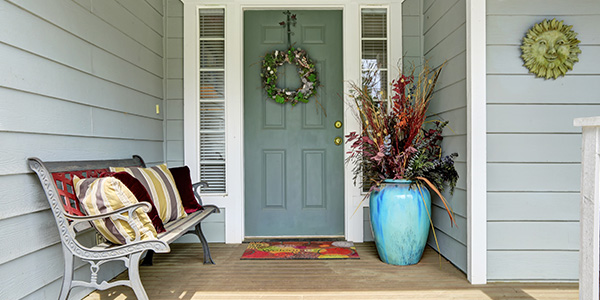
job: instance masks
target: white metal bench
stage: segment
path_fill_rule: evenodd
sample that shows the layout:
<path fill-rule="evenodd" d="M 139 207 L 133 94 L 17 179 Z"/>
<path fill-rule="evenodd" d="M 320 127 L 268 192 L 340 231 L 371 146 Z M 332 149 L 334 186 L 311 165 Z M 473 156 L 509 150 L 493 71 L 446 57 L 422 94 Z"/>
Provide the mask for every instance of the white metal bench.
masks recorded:
<path fill-rule="evenodd" d="M 160 233 L 157 240 L 132 241 L 122 245 L 116 245 L 109 243 L 101 243 L 91 247 L 87 247 L 78 242 L 77 237 L 83 230 L 90 230 L 90 221 L 120 214 L 119 218 L 125 218 L 125 214 L 132 215 L 135 210 L 141 208 L 148 212 L 151 207 L 147 202 L 141 202 L 106 214 L 94 216 L 84 216 L 74 196 L 74 191 L 71 185 L 57 178 L 66 177 L 72 181 L 72 174 L 82 177 L 97 177 L 100 171 L 106 170 L 110 167 L 146 167 L 143 159 L 137 155 L 129 159 L 84 161 L 66 161 L 44 162 L 37 158 L 28 158 L 28 165 L 38 176 L 48 200 L 60 234 L 65 262 L 63 280 L 59 299 L 67 299 L 70 291 L 73 287 L 86 287 L 104 290 L 120 285 L 130 286 L 138 299 L 148 299 L 139 276 L 139 268 L 141 256 L 148 251 L 143 265 L 151 265 L 153 252 L 162 253 L 170 252 L 169 244 L 186 233 L 195 233 L 203 244 L 204 264 L 213 263 L 208 245 L 201 228 L 201 222 L 213 213 L 219 213 L 219 209 L 212 205 L 203 205 L 203 209 L 190 214 L 185 218 L 170 222 L 165 225 L 166 232 Z M 97 276 L 101 266 L 110 261 L 123 261 L 128 270 L 129 280 L 121 280 L 109 283 L 105 281 L 98 283 Z M 73 279 L 74 257 L 78 257 L 90 264 L 91 277 L 89 282 Z M 197 200 L 202 205 L 197 189 L 205 183 L 195 183 L 193 189 Z"/>

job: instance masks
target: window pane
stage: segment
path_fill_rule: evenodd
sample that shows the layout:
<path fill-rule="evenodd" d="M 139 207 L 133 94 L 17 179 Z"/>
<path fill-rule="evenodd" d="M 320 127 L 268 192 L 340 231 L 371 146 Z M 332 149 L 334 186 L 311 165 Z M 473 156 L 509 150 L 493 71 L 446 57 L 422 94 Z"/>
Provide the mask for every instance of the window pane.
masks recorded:
<path fill-rule="evenodd" d="M 199 27 L 200 37 L 203 38 L 211 37 L 212 38 L 224 38 L 224 9 L 199 9 Z"/>
<path fill-rule="evenodd" d="M 387 34 L 387 9 L 362 9 L 361 28 L 362 26 L 362 38 L 385 38 Z"/>
<path fill-rule="evenodd" d="M 200 99 L 224 99 L 224 71 L 200 71 Z"/>
<path fill-rule="evenodd" d="M 200 68 L 224 68 L 224 40 L 207 40 L 205 41 L 200 41 Z"/>

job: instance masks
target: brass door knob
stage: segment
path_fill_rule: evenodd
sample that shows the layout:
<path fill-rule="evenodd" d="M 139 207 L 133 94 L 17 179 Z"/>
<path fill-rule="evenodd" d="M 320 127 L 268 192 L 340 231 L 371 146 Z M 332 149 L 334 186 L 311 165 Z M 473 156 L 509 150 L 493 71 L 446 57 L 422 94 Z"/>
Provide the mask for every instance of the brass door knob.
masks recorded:
<path fill-rule="evenodd" d="M 342 144 L 343 140 L 341 137 L 338 136 L 334 138 L 334 141 L 335 145 L 339 145 L 338 146 Z"/>
<path fill-rule="evenodd" d="M 334 127 L 337 129 L 341 128 L 343 124 L 342 122 L 338 120 L 338 122 L 337 120 L 334 124 Z"/>

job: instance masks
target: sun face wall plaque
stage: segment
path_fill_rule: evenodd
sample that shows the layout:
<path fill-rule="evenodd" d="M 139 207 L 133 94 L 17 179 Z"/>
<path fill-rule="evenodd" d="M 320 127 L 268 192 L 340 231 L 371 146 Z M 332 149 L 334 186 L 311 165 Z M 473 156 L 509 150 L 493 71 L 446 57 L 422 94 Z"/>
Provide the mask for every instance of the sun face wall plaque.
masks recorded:
<path fill-rule="evenodd" d="M 573 64 L 579 61 L 578 55 L 582 51 L 577 47 L 580 42 L 576 37 L 578 35 L 572 29 L 572 25 L 564 25 L 562 21 L 557 21 L 555 18 L 550 21 L 546 19 L 534 25 L 523 39 L 521 48 L 522 52 L 521 58 L 524 60 L 524 66 L 528 68 L 530 72 L 537 76 L 547 79 L 551 78 L 555 79 L 566 74 L 566 72 L 573 69 Z"/>

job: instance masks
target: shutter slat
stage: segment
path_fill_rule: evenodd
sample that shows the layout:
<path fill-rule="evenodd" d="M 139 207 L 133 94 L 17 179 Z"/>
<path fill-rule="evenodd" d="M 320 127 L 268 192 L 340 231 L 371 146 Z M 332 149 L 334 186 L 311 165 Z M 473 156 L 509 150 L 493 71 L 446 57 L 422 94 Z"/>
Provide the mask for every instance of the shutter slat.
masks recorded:
<path fill-rule="evenodd" d="M 225 151 L 226 147 L 225 136 L 225 41 L 225 9 L 218 9 L 199 9 L 199 16 L 199 69 L 199 82 L 200 118 L 199 123 L 200 151 L 199 155 L 200 163 L 200 178 L 210 185 L 205 188 L 201 188 L 202 193 L 226 193 L 226 178 L 225 174 L 226 162 Z"/>

